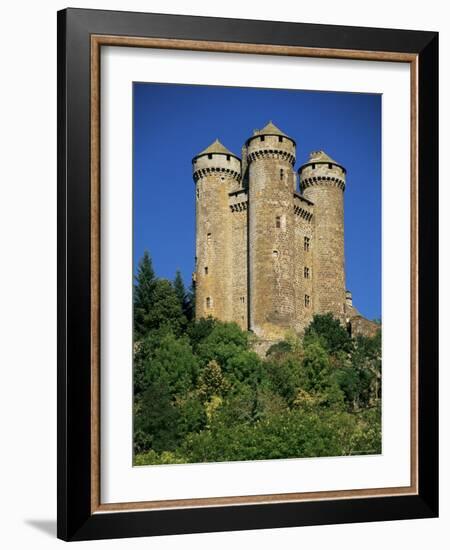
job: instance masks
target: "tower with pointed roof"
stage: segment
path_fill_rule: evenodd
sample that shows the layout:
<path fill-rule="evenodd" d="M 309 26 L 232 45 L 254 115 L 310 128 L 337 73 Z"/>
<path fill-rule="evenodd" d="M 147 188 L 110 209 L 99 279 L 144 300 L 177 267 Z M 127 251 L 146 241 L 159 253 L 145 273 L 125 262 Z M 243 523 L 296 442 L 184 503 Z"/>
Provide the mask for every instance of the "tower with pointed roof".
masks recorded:
<path fill-rule="evenodd" d="M 345 279 L 344 236 L 344 194 L 346 178 L 346 169 L 322 151 L 311 152 L 309 160 L 299 168 L 300 182 L 301 189 L 305 197 L 314 203 L 315 232 L 314 239 L 314 255 L 312 265 L 314 273 L 313 285 L 314 309 L 316 313 L 323 314 L 330 312 L 339 319 L 343 319 L 345 315 L 346 292 Z"/>
<path fill-rule="evenodd" d="M 196 183 L 196 264 L 195 273 L 196 295 L 196 317 L 212 316 L 225 321 L 234 321 L 232 297 L 232 283 L 233 269 L 232 262 L 233 250 L 232 219 L 229 205 L 230 193 L 241 186 L 241 163 L 239 158 L 230 151 L 217 139 L 193 159 L 193 176 Z"/>
<path fill-rule="evenodd" d="M 217 140 L 193 158 L 193 175 L 196 186 L 196 260 L 194 276 L 196 288 L 196 318 L 213 316 L 224 321 L 235 321 L 245 330 L 250 330 L 263 342 L 273 342 L 284 338 L 288 331 L 303 332 L 315 313 L 331 313 L 344 323 L 361 316 L 353 306 L 345 287 L 343 194 L 345 189 L 346 169 L 322 151 L 313 152 L 299 170 L 299 185 L 294 167 L 296 160 L 296 142 L 270 121 L 263 129 L 255 130 L 242 147 L 242 160 Z"/>

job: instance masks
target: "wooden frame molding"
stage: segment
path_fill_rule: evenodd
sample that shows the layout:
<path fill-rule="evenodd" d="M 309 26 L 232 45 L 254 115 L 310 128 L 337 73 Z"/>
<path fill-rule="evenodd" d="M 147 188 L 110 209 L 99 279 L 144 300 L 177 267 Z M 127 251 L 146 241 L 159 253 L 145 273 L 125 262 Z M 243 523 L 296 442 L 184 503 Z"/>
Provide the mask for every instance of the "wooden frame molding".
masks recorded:
<path fill-rule="evenodd" d="M 438 33 L 426 31 L 383 29 L 312 24 L 78 9 L 68 9 L 58 12 L 58 435 L 58 537 L 67 540 L 80 540 L 315 525 L 437 517 L 438 511 L 438 159 Z M 100 73 L 101 49 L 108 46 L 299 57 L 363 60 L 406 63 L 410 66 L 411 132 L 410 244 L 411 322 L 410 326 L 411 422 L 410 486 L 405 487 L 313 492 L 138 502 L 101 503 L 100 393 L 101 229 Z"/>
<path fill-rule="evenodd" d="M 417 159 L 418 133 L 417 111 L 418 93 L 418 54 L 395 52 L 347 50 L 272 45 L 168 39 L 99 35 L 91 35 L 91 263 L 91 351 L 92 355 L 91 432 L 91 513 L 133 510 L 145 510 L 272 503 L 352 498 L 418 495 L 418 427 L 417 423 L 418 397 L 418 326 L 417 322 L 418 304 L 418 210 L 417 206 L 418 194 L 418 163 Z M 100 496 L 100 334 L 100 131 L 100 62 L 102 46 L 107 46 L 236 53 L 241 54 L 250 54 L 383 61 L 406 63 L 410 64 L 411 100 L 411 262 L 411 473 L 411 485 L 406 487 L 277 494 L 155 501 L 108 503 L 101 503 Z"/>

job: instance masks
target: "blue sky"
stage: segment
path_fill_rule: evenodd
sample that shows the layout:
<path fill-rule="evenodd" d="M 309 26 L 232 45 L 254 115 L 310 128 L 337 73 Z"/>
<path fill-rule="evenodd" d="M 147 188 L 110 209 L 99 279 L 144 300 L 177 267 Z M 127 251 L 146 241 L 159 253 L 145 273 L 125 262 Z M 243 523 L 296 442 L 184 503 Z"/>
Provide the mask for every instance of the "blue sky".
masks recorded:
<path fill-rule="evenodd" d="M 241 146 L 256 128 L 262 128 L 270 120 L 297 142 L 297 168 L 306 161 L 311 150 L 323 150 L 347 169 L 347 185 L 345 193 L 345 247 L 347 288 L 353 292 L 353 304 L 368 318 L 381 318 L 381 95 L 347 93 L 142 83 L 134 83 L 133 93 L 134 109 L 133 150 L 134 218 L 134 270 L 145 249 L 150 251 L 157 276 L 173 279 L 176 270 L 180 269 L 186 285 L 190 284 L 195 254 L 195 187 L 192 178 L 191 158 L 217 138 L 234 153 L 240 156 Z"/>

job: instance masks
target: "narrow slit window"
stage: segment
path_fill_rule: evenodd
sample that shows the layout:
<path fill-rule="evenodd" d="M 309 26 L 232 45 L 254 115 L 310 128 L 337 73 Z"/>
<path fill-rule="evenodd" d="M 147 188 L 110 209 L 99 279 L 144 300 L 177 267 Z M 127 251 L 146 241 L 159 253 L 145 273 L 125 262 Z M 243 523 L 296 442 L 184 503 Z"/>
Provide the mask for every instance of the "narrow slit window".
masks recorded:
<path fill-rule="evenodd" d="M 305 236 L 304 239 L 304 249 L 305 251 L 309 251 L 310 247 L 310 238 Z"/>
<path fill-rule="evenodd" d="M 304 278 L 309 279 L 310 276 L 310 272 L 309 267 L 304 267 Z"/>
<path fill-rule="evenodd" d="M 206 308 L 209 309 L 211 308 L 211 297 L 206 297 Z"/>
<path fill-rule="evenodd" d="M 205 265 L 204 270 L 205 275 L 208 275 L 208 266 L 206 266 Z"/>
<path fill-rule="evenodd" d="M 279 136 L 278 139 L 279 142 L 283 142 L 283 136 Z"/>
<path fill-rule="evenodd" d="M 265 141 L 265 136 L 260 136 L 260 141 Z"/>
<path fill-rule="evenodd" d="M 284 176 L 284 170 L 282 169 L 280 169 L 280 180 L 283 180 Z"/>
<path fill-rule="evenodd" d="M 207 243 L 209 244 L 211 241 L 211 233 L 207 233 Z"/>
<path fill-rule="evenodd" d="M 306 309 L 307 308 L 310 306 L 310 296 L 305 294 L 304 301 Z"/>
<path fill-rule="evenodd" d="M 281 216 L 276 216 L 275 224 L 276 228 L 281 228 Z"/>

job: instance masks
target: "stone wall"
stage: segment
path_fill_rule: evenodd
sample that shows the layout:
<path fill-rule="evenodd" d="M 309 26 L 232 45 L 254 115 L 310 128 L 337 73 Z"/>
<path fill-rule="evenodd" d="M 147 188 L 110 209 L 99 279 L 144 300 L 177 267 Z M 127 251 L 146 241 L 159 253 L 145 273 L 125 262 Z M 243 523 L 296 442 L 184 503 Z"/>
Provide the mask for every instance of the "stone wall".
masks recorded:
<path fill-rule="evenodd" d="M 344 248 L 344 209 L 345 169 L 321 151 L 311 153 L 309 161 L 299 169 L 301 193 L 296 190 L 295 157 L 295 142 L 270 123 L 263 130 L 255 132 L 242 148 L 242 162 L 217 140 L 193 160 L 194 179 L 196 183 L 196 318 L 212 316 L 224 321 L 234 321 L 244 329 L 253 331 L 260 342 L 270 343 L 282 339 L 292 330 L 301 334 L 315 314 L 331 313 L 352 329 L 353 334 L 374 335 L 379 327 L 366 319 L 352 306 L 351 293 L 346 294 Z"/>
<path fill-rule="evenodd" d="M 295 193 L 293 198 L 294 220 L 294 248 L 295 252 L 294 271 L 294 280 L 295 312 L 294 330 L 300 334 L 312 319 L 314 309 L 314 296 L 313 289 L 314 271 L 313 266 L 314 244 L 314 229 L 313 204 L 309 201 Z"/>
<path fill-rule="evenodd" d="M 292 167 L 295 161 L 295 144 L 289 139 L 279 135 L 254 136 L 248 143 L 249 183 L 249 273 L 250 305 L 250 329 L 259 337 L 271 339 L 283 338 L 286 331 L 293 327 L 294 313 L 294 301 L 293 274 L 294 254 L 293 241 L 294 233 L 293 190 Z"/>
<path fill-rule="evenodd" d="M 248 297 L 247 260 L 248 250 L 247 246 L 248 236 L 248 199 L 247 192 L 243 189 L 230 193 L 229 199 L 229 203 L 232 231 L 232 319 L 244 330 L 248 330 Z"/>
<path fill-rule="evenodd" d="M 345 290 L 344 235 L 344 212 L 343 195 L 345 184 L 345 175 L 342 168 L 332 163 L 317 163 L 311 162 L 301 169 L 301 186 L 304 196 L 314 203 L 314 249 L 312 269 L 313 274 L 314 313 L 323 314 L 330 312 L 344 322 Z"/>
<path fill-rule="evenodd" d="M 196 318 L 212 316 L 225 321 L 233 320 L 232 293 L 232 278 L 233 274 L 232 253 L 233 249 L 231 215 L 229 204 L 229 192 L 236 188 L 237 183 L 240 179 L 240 161 L 234 157 L 221 154 L 202 155 L 195 159 L 193 164 L 194 178 L 196 182 L 196 267 L 195 271 L 196 289 Z"/>

